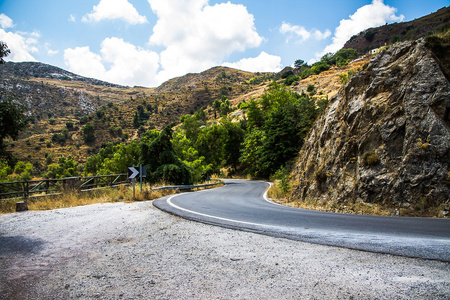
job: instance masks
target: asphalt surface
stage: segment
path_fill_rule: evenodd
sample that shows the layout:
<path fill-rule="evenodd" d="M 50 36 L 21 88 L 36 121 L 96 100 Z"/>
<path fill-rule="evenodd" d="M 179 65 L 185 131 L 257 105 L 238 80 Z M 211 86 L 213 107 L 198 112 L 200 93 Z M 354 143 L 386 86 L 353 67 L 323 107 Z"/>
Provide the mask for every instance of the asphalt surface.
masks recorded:
<path fill-rule="evenodd" d="M 450 262 L 450 219 L 394 217 L 355 215 L 314 211 L 301 209 L 279 205 L 268 200 L 265 194 L 269 183 L 258 181 L 236 180 L 225 180 L 226 186 L 219 188 L 193 193 L 184 193 L 153 201 L 154 206 L 162 210 L 187 219 L 220 226 L 230 228 L 318 244 L 342 247 L 373 252 L 444 261 Z"/>

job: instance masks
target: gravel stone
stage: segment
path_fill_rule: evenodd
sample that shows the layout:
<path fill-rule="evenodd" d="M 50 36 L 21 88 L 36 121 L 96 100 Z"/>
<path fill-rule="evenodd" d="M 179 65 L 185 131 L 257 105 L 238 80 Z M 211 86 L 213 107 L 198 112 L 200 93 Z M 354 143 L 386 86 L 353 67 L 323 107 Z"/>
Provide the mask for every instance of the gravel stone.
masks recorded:
<path fill-rule="evenodd" d="M 450 299 L 450 263 L 386 255 L 306 243 L 217 227 L 186 220 L 159 211 L 149 202 L 99 204 L 47 211 L 31 211 L 0 215 L 0 299 L 225 299 L 353 299 Z"/>

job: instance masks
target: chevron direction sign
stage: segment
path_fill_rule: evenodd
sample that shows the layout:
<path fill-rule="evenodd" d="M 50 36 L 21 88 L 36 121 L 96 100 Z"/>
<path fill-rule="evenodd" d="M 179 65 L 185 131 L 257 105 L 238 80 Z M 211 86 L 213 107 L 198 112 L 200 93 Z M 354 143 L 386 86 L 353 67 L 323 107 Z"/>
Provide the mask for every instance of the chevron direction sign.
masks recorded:
<path fill-rule="evenodd" d="M 128 177 L 129 179 L 133 179 L 137 177 L 135 176 L 138 176 L 140 172 L 139 171 L 139 170 L 134 167 L 129 167 L 128 170 Z"/>
<path fill-rule="evenodd" d="M 128 177 L 129 179 L 133 179 L 139 177 L 141 178 L 146 177 L 146 167 L 141 165 L 138 167 L 128 167 Z"/>

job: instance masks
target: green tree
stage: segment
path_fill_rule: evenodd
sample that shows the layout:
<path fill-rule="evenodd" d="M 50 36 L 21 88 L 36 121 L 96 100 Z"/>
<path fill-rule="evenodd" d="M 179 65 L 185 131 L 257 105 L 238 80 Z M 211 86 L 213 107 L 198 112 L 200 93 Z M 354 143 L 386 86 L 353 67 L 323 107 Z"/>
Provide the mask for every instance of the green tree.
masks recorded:
<path fill-rule="evenodd" d="M 0 94 L 0 157 L 10 157 L 6 151 L 6 148 L 4 144 L 4 139 L 8 137 L 14 140 L 16 140 L 20 132 L 28 126 L 29 118 L 24 114 L 25 110 L 25 106 L 18 103 L 14 98 L 12 94 L 8 94 L 2 91 Z"/>
<path fill-rule="evenodd" d="M 306 66 L 306 63 L 302 60 L 301 59 L 297 59 L 294 63 L 294 67 L 298 69 L 303 68 L 301 67 Z"/>
<path fill-rule="evenodd" d="M 188 168 L 180 159 L 174 150 L 171 140 L 173 131 L 172 132 L 173 123 L 164 128 L 156 139 L 149 143 L 142 142 L 140 145 L 140 162 L 147 167 L 149 177 L 152 182 L 163 181 L 175 184 L 192 184 L 192 178 Z"/>
<path fill-rule="evenodd" d="M 225 133 L 223 126 L 215 124 L 204 128 L 200 131 L 196 145 L 199 155 L 205 157 L 205 164 L 211 164 L 214 171 L 214 173 L 218 173 L 220 168 L 223 164 L 224 158 L 224 146 L 223 148 Z"/>
<path fill-rule="evenodd" d="M 183 158 L 183 163 L 187 165 L 192 175 L 192 181 L 195 183 L 201 182 L 206 179 L 206 177 L 212 174 L 212 164 L 205 164 L 205 156 L 199 156 L 197 150 L 190 146 L 187 150 L 183 150 L 182 156 Z"/>
<path fill-rule="evenodd" d="M 46 178 L 57 178 L 72 177 L 77 176 L 79 175 L 77 169 L 77 162 L 72 159 L 74 158 L 70 155 L 68 155 L 67 158 L 63 156 L 59 156 L 57 163 L 54 163 L 47 166 L 48 170 L 46 174 L 45 175 Z"/>
<path fill-rule="evenodd" d="M 265 139 L 263 141 L 261 151 L 261 156 L 259 162 L 259 169 L 256 175 L 267 178 L 288 161 L 293 158 L 299 149 L 300 142 L 298 135 L 297 120 L 295 120 L 296 114 L 296 108 L 291 104 L 280 107 L 271 113 L 267 121 L 264 126 Z"/>
<path fill-rule="evenodd" d="M 265 135 L 264 131 L 257 128 L 253 128 L 245 135 L 244 140 L 241 144 L 241 148 L 240 153 L 241 151 L 240 161 L 244 166 L 248 174 L 255 175 L 258 171 L 260 167 L 259 163 L 261 156 L 261 151 L 264 140 L 266 136 Z"/>
<path fill-rule="evenodd" d="M 253 100 L 255 99 L 250 99 L 249 103 L 242 106 L 242 107 L 247 113 L 247 119 L 248 117 L 247 126 L 250 128 L 255 128 L 253 127 L 259 128 L 263 126 L 265 117 L 263 112 L 258 102 L 259 101 Z"/>
<path fill-rule="evenodd" d="M 10 54 L 10 50 L 8 49 L 7 44 L 2 41 L 0 41 L 0 64 L 4 64 L 5 62 L 3 58 L 9 55 Z"/>
<path fill-rule="evenodd" d="M 94 126 L 90 124 L 88 124 L 83 127 L 82 132 L 84 137 L 84 141 L 87 143 L 90 143 L 94 141 L 95 140 L 94 131 Z"/>
<path fill-rule="evenodd" d="M 221 123 L 222 128 L 223 126 L 224 132 L 223 145 L 225 165 L 230 166 L 236 171 L 239 163 L 241 144 L 244 140 L 245 135 L 245 131 L 241 127 L 241 123 L 234 123 L 227 119 L 224 119 Z"/>

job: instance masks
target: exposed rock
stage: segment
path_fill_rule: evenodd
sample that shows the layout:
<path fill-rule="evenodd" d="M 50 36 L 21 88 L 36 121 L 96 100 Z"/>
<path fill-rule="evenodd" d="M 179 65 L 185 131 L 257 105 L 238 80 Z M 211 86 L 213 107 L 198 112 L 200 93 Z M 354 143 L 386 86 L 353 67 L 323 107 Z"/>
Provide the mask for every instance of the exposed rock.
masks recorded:
<path fill-rule="evenodd" d="M 293 175 L 296 185 L 292 196 L 292 200 L 314 201 L 341 204 L 348 202 L 378 203 L 399 208 L 419 208 L 435 207 L 449 202 L 450 188 L 449 182 L 450 144 L 450 85 L 432 54 L 425 46 L 423 39 L 415 42 L 406 42 L 393 46 L 373 57 L 368 65 L 356 75 L 331 100 L 327 111 L 317 120 L 300 152 Z"/>

